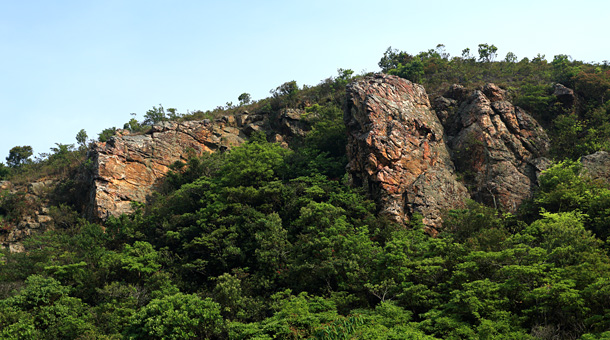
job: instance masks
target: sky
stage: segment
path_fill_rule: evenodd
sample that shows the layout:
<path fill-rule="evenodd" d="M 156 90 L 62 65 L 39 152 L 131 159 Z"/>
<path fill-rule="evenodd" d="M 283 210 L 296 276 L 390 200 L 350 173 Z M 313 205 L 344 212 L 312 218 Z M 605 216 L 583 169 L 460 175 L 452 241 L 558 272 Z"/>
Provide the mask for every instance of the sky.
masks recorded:
<path fill-rule="evenodd" d="M 337 75 L 337 68 L 352 69 L 356 74 L 379 71 L 378 62 L 387 48 L 391 47 L 413 54 L 444 44 L 451 56 L 458 56 L 467 47 L 476 54 L 478 44 L 485 43 L 498 46 L 498 58 L 503 58 L 509 50 L 519 58 L 543 55 L 550 61 L 556 54 L 566 54 L 577 60 L 599 62 L 610 59 L 610 46 L 608 37 L 610 0 L 468 1 L 411 0 L 342 1 L 324 0 L 294 1 L 136 0 L 72 1 L 0 0 L 0 162 L 4 162 L 12 146 L 31 145 L 35 155 L 49 152 L 55 143 L 68 144 L 76 143 L 75 135 L 83 128 L 91 139 L 107 127 L 121 127 L 136 113 L 136 119 L 142 120 L 146 111 L 161 104 L 166 108 L 177 108 L 179 112 L 213 109 L 231 102 L 237 103 L 239 94 L 247 92 L 256 100 L 269 96 L 269 91 L 286 82 L 296 80 L 298 85 L 316 85 L 326 78 Z"/>

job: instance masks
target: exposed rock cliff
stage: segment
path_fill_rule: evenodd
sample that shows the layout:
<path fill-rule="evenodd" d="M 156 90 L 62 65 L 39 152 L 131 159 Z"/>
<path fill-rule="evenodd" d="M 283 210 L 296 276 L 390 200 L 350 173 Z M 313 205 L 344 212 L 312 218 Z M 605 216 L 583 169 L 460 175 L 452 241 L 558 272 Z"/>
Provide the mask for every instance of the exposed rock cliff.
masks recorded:
<path fill-rule="evenodd" d="M 512 211 L 530 194 L 538 173 L 549 164 L 544 157 L 548 148 L 548 138 L 537 122 L 522 110 L 506 101 L 504 92 L 492 83 L 473 93 L 458 85 L 452 86 L 445 96 L 435 99 L 436 114 L 432 109 L 424 87 L 397 77 L 382 74 L 362 79 L 348 85 L 345 121 L 348 133 L 348 172 L 354 185 L 365 186 L 377 203 L 381 213 L 400 223 L 407 222 L 414 213 L 422 214 L 426 225 L 435 229 L 441 225 L 443 213 L 449 209 L 460 207 L 469 195 L 462 181 L 468 185 L 473 198 L 506 211 Z M 243 114 L 213 120 L 177 123 L 166 122 L 141 135 L 119 134 L 106 143 L 99 143 L 91 154 L 94 172 L 90 208 L 91 215 L 100 219 L 132 212 L 132 202 L 144 202 L 168 171 L 171 164 L 190 156 L 229 148 L 243 143 L 248 135 L 256 131 L 265 131 L 272 141 L 283 142 L 292 136 L 303 136 L 309 128 L 299 110 L 283 110 L 272 125 L 267 116 Z M 456 179 L 454 162 L 462 177 L 461 182 Z"/>
<path fill-rule="evenodd" d="M 507 101 L 505 92 L 494 84 L 488 84 L 481 89 L 470 93 L 458 85 L 453 85 L 444 96 L 435 100 L 435 107 L 443 122 L 447 136 L 447 143 L 451 151 L 457 170 L 462 174 L 472 196 L 476 200 L 506 211 L 514 211 L 524 199 L 530 196 L 537 180 L 539 173 L 549 165 L 550 161 L 545 158 L 549 147 L 549 139 L 540 125 L 526 112 Z"/>
<path fill-rule="evenodd" d="M 226 117 L 215 122 L 209 120 L 185 122 L 165 122 L 152 128 L 149 133 L 137 135 L 118 135 L 103 143 L 98 143 L 90 155 L 93 165 L 93 176 L 90 194 L 90 213 L 93 217 L 104 219 L 111 215 L 115 216 L 132 211 L 132 202 L 144 202 L 168 171 L 171 164 L 179 160 L 185 160 L 191 155 L 200 155 L 204 152 L 211 152 L 243 143 L 246 136 L 238 127 L 234 117 Z"/>
<path fill-rule="evenodd" d="M 288 109 L 281 112 L 278 121 L 270 122 L 268 115 L 243 113 L 219 118 L 213 121 L 209 120 L 182 122 L 166 122 L 155 126 L 146 134 L 133 134 L 123 131 L 104 143 L 98 143 L 88 156 L 92 162 L 93 175 L 90 193 L 89 216 L 100 219 L 132 212 L 132 202 L 144 203 L 169 170 L 169 166 L 174 162 L 204 153 L 227 149 L 244 143 L 248 136 L 258 131 L 267 133 L 271 140 L 285 144 L 286 139 L 296 135 L 303 136 L 309 128 L 309 123 L 301 119 L 303 111 Z"/>
<path fill-rule="evenodd" d="M 349 162 L 347 170 L 354 185 L 365 187 L 376 201 L 381 213 L 400 223 L 406 222 L 416 212 L 422 214 L 426 225 L 435 228 L 441 226 L 443 213 L 448 209 L 460 207 L 467 197 L 467 189 L 456 180 L 452 163 L 444 141 L 443 127 L 431 107 L 427 94 L 422 86 L 395 76 L 379 74 L 359 80 L 347 86 L 347 104 L 344 118 L 348 133 L 348 151 Z"/>

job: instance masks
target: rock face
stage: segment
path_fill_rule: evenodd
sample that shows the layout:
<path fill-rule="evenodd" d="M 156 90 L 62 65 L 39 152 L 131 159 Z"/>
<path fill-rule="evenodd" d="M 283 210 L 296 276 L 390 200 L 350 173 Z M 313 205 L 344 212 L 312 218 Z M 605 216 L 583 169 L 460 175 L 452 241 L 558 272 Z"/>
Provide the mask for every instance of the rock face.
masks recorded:
<path fill-rule="evenodd" d="M 398 77 L 380 74 L 357 81 L 347 86 L 347 103 L 344 118 L 348 134 L 348 147 L 347 151 L 349 162 L 347 169 L 352 183 L 357 186 L 364 186 L 377 202 L 380 213 L 386 215 L 396 222 L 404 223 L 415 213 L 422 213 L 424 224 L 434 229 L 441 225 L 443 212 L 451 208 L 460 207 L 468 196 L 466 188 L 456 180 L 452 162 L 444 141 L 443 127 L 432 109 L 427 95 L 423 87 Z"/>
<path fill-rule="evenodd" d="M 468 95 L 463 87 L 455 85 L 442 97 L 434 101 L 436 108 L 443 122 L 447 136 L 447 143 L 458 171 L 463 175 L 473 199 L 508 212 L 515 211 L 521 202 L 531 195 L 532 189 L 536 184 L 539 173 L 548 167 L 550 161 L 545 158 L 549 147 L 549 139 L 540 125 L 526 112 L 507 101 L 505 91 L 493 84 L 488 84 L 481 89 L 473 91 Z"/>
<path fill-rule="evenodd" d="M 50 180 L 45 180 L 32 183 L 26 186 L 16 186 L 8 181 L 0 181 L 0 193 L 4 193 L 9 195 L 13 195 L 13 199 L 16 199 L 26 204 L 27 208 L 24 212 L 19 221 L 6 221 L 0 222 L 0 249 L 7 249 L 11 252 L 23 252 L 25 249 L 22 243 L 23 239 L 33 234 L 42 232 L 53 227 L 54 223 L 49 213 L 49 194 L 57 183 Z"/>
<path fill-rule="evenodd" d="M 310 128 L 309 123 L 301 119 L 303 111 L 287 109 L 281 112 L 277 121 L 270 122 L 269 115 L 244 112 L 234 115 L 220 117 L 213 121 L 208 119 L 200 121 L 178 122 L 166 122 L 152 127 L 151 131 L 144 134 L 131 134 L 127 131 L 123 131 L 104 143 L 98 143 L 89 154 L 93 169 L 92 184 L 89 196 L 88 215 L 96 219 L 104 220 L 109 217 L 132 212 L 132 202 L 144 203 L 150 194 L 155 190 L 174 162 L 187 159 L 208 152 L 222 151 L 244 143 L 251 134 L 257 132 L 267 133 L 269 139 L 284 144 L 293 136 L 303 136 Z"/>
<path fill-rule="evenodd" d="M 553 95 L 567 108 L 569 108 L 573 106 L 575 99 L 574 91 L 571 89 L 561 84 L 557 83 L 558 84 L 554 84 L 553 88 L 554 90 Z"/>
<path fill-rule="evenodd" d="M 282 134 L 288 136 L 304 136 L 309 129 L 309 124 L 302 119 L 301 118 L 305 112 L 303 110 L 291 109 L 283 109 L 280 113 L 280 124 L 279 129 Z"/>
<path fill-rule="evenodd" d="M 608 184 L 610 184 L 610 153 L 603 151 L 598 151 L 598 152 L 582 157 L 581 160 L 583 167 L 586 171 L 586 174 L 590 176 L 594 179 L 596 179 L 604 181 Z"/>
<path fill-rule="evenodd" d="M 176 161 L 188 159 L 192 155 L 200 155 L 205 152 L 213 152 L 241 144 L 245 141 L 246 136 L 242 129 L 238 128 L 235 116 L 221 118 L 213 122 L 209 120 L 185 122 L 165 122 L 152 128 L 148 133 L 139 135 L 118 135 L 103 143 L 98 143 L 89 156 L 92 161 L 93 175 L 90 196 L 89 212 L 94 218 L 105 219 L 109 216 L 115 216 L 132 211 L 131 202 L 145 202 L 160 180 L 169 170 L 169 166 Z M 240 117 L 240 123 L 245 127 L 253 127 L 252 117 Z"/>
<path fill-rule="evenodd" d="M 491 83 L 474 92 L 456 84 L 442 97 L 435 99 L 436 114 L 423 87 L 395 76 L 375 75 L 358 80 L 347 87 L 347 101 L 344 119 L 348 134 L 348 172 L 353 184 L 365 187 L 376 201 L 381 213 L 400 223 L 406 222 L 416 213 L 423 215 L 423 220 L 432 232 L 441 225 L 443 213 L 449 209 L 461 207 L 466 199 L 470 197 L 506 211 L 512 211 L 530 194 L 539 172 L 549 164 L 545 157 L 549 144 L 548 138 L 537 122 L 521 109 L 509 103 L 503 90 Z M 305 135 L 310 128 L 303 111 L 284 109 L 273 123 L 267 115 L 243 113 L 218 119 L 177 123 L 167 122 L 153 127 L 148 133 L 136 135 L 121 133 L 104 143 L 100 143 L 89 153 L 93 171 L 89 210 L 91 216 L 100 219 L 132 212 L 132 202 L 145 202 L 174 162 L 207 152 L 213 152 L 239 145 L 251 134 L 258 131 L 265 132 L 270 140 L 285 144 L 287 139 Z M 462 179 L 456 180 L 456 167 Z"/>

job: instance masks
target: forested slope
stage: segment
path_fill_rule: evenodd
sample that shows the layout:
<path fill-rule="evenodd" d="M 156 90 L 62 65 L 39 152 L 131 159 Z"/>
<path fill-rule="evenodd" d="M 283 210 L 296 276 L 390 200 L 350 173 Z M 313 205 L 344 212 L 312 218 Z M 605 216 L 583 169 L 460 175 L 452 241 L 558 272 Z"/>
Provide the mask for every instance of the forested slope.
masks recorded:
<path fill-rule="evenodd" d="M 291 81 L 272 91 L 272 97 L 253 103 L 240 95 L 241 105 L 181 114 L 154 107 L 142 122 L 132 120 L 123 127 L 135 134 L 170 117 L 176 120 L 211 119 L 243 111 L 279 118 L 282 108 L 302 109 L 308 133 L 293 135 L 281 145 L 263 131 L 253 131 L 246 144 L 173 164 L 161 188 L 145 203 L 134 206 L 135 212 L 98 223 L 84 218 L 82 200 L 86 193 L 85 176 L 74 176 L 89 170 L 84 143 L 81 149 L 63 145 L 34 161 L 28 161 L 27 150 L 15 150 L 13 162 L 0 170 L 15 186 L 45 177 L 60 181 L 46 199 L 55 225 L 24 240 L 24 252 L 0 254 L 0 338 L 13 339 L 542 339 L 610 339 L 610 263 L 607 240 L 610 224 L 610 189 L 608 182 L 588 176 L 578 158 L 610 149 L 610 69 L 607 64 L 579 63 L 562 54 L 547 62 L 543 56 L 518 61 L 512 53 L 497 62 L 493 45 L 481 45 L 478 59 L 465 50 L 461 57 L 450 58 L 441 47 L 414 55 L 389 49 L 379 63 L 383 71 L 423 84 L 433 102 L 455 82 L 473 90 L 492 82 L 505 89 L 512 102 L 529 112 L 546 130 L 550 138 L 550 156 L 554 163 L 541 176 L 535 193 L 511 214 L 470 200 L 465 208 L 449 211 L 437 236 L 431 237 L 416 213 L 405 227 L 377 214 L 377 207 L 363 189 L 348 186 L 346 146 L 348 141 L 343 119 L 347 83 L 360 78 L 347 69 L 313 87 L 299 87 Z M 28 193 L 4 191 L 0 208 L 4 232 L 29 213 L 32 204 L 22 204 Z M 558 82 L 574 92 L 561 95 L 555 93 Z M 107 141 L 116 129 L 110 128 L 98 139 Z M 460 174 L 466 183 L 470 174 Z"/>

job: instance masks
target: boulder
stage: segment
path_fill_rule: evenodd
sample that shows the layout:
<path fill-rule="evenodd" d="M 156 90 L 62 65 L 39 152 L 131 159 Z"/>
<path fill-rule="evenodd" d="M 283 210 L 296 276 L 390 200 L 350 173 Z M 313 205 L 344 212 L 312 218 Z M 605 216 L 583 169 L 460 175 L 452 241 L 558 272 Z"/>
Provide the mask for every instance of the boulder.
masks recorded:
<path fill-rule="evenodd" d="M 51 180 L 44 180 L 46 181 L 42 181 L 31 183 L 28 186 L 28 192 L 36 196 L 44 196 L 48 191 L 52 190 L 52 188 L 55 183 L 55 181 Z"/>
<path fill-rule="evenodd" d="M 448 209 L 462 207 L 468 197 L 466 188 L 456 179 L 452 162 L 445 144 L 443 126 L 431 108 L 427 94 L 422 86 L 395 76 L 378 74 L 355 81 L 347 86 L 347 103 L 344 116 L 348 137 L 347 153 L 349 161 L 347 169 L 352 185 L 365 187 L 377 203 L 380 213 L 399 223 L 407 223 L 415 213 L 422 214 L 424 223 L 432 233 L 442 225 L 442 216 Z"/>

